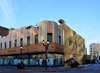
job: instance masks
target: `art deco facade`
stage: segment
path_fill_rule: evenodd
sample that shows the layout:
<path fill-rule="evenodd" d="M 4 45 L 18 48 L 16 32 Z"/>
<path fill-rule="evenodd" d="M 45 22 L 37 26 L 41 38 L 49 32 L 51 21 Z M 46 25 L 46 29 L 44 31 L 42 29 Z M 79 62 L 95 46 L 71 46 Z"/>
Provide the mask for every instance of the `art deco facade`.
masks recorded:
<path fill-rule="evenodd" d="M 48 54 L 47 64 L 50 65 L 64 65 L 64 45 L 63 38 L 64 40 L 63 35 L 63 30 L 59 28 L 57 23 L 53 21 L 42 21 L 44 22 L 40 22 L 38 27 L 31 26 L 27 27 L 22 27 L 18 29 L 10 29 L 10 30 L 7 36 L 0 36 L 0 64 L 8 64 L 9 62 L 14 65 L 20 62 L 21 54 L 20 55 L 21 51 L 20 46 L 23 45 L 22 52 L 23 55 L 22 56 L 24 60 L 26 65 L 28 64 L 29 66 L 29 64 L 34 65 L 36 65 L 36 61 L 39 60 L 40 64 L 41 65 L 42 65 L 42 61 L 45 60 L 46 60 L 45 53 L 45 48 L 42 43 L 43 39 L 45 42 L 49 41 L 50 42 L 49 46 L 50 45 L 53 47 L 50 49 L 48 49 L 49 53 Z M 44 43 L 46 44 L 48 43 Z"/>

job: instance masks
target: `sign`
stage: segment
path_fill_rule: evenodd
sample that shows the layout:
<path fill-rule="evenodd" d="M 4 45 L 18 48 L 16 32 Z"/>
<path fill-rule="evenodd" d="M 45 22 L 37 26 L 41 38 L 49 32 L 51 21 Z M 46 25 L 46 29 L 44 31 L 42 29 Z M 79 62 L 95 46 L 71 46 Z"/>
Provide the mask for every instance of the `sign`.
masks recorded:
<path fill-rule="evenodd" d="M 50 49 L 53 47 L 50 45 L 47 47 Z"/>
<path fill-rule="evenodd" d="M 73 54 L 73 57 L 76 57 L 76 54 Z"/>

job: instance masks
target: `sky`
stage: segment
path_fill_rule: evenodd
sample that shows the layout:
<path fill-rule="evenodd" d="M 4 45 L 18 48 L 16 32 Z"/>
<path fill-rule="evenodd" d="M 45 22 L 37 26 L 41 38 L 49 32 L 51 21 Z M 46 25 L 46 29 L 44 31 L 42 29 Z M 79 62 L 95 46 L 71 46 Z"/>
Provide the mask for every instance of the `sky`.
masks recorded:
<path fill-rule="evenodd" d="M 100 30 L 100 0 L 0 0 L 0 26 L 6 27 L 9 28 L 13 28 L 17 29 L 21 27 L 26 26 L 32 25 L 34 26 L 45 20 L 55 21 L 59 25 L 58 21 L 59 19 L 63 19 L 67 24 L 69 26 L 85 39 L 85 46 L 87 49 L 87 54 L 89 54 L 89 44 L 94 43 L 100 43 L 100 33 L 99 28 Z"/>

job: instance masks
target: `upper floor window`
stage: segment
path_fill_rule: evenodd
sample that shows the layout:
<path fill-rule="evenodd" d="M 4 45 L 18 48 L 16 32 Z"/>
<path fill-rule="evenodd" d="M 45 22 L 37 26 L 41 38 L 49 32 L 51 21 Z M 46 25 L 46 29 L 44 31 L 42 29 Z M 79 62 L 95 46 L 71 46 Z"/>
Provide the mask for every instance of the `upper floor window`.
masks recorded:
<path fill-rule="evenodd" d="M 5 48 L 7 48 L 7 42 L 5 42 Z"/>
<path fill-rule="evenodd" d="M 68 40 L 68 46 L 70 46 L 71 42 L 72 41 Z"/>
<path fill-rule="evenodd" d="M 59 36 L 59 44 L 61 44 L 61 36 Z"/>
<path fill-rule="evenodd" d="M 77 44 L 75 44 L 75 49 L 77 49 Z"/>
<path fill-rule="evenodd" d="M 1 47 L 0 48 L 2 49 L 2 42 L 0 45 Z"/>
<path fill-rule="evenodd" d="M 74 33 L 72 33 L 73 38 L 74 37 Z"/>
<path fill-rule="evenodd" d="M 30 43 L 30 37 L 27 37 L 27 45 L 31 44 Z"/>
<path fill-rule="evenodd" d="M 47 33 L 47 40 L 50 42 L 52 42 L 52 33 Z"/>
<path fill-rule="evenodd" d="M 38 35 L 39 34 L 35 35 L 35 43 L 38 43 Z"/>
<path fill-rule="evenodd" d="M 78 46 L 78 50 L 80 50 L 80 46 Z"/>
<path fill-rule="evenodd" d="M 15 40 L 15 44 L 14 44 L 16 48 L 17 44 L 17 40 Z"/>
<path fill-rule="evenodd" d="M 20 46 L 24 45 L 23 44 L 23 38 L 21 38 L 20 41 Z"/>
<path fill-rule="evenodd" d="M 72 48 L 74 48 L 74 41 L 72 44 Z"/>
<path fill-rule="evenodd" d="M 11 48 L 11 41 L 9 41 L 9 48 Z"/>

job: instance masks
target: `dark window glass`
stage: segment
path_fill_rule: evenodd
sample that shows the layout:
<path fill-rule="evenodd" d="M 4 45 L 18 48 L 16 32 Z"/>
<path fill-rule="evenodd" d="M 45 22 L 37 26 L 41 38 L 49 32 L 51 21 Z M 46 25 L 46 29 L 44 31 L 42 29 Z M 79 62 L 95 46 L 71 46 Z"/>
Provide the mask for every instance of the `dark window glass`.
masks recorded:
<path fill-rule="evenodd" d="M 61 36 L 59 36 L 59 44 L 61 44 Z"/>
<path fill-rule="evenodd" d="M 48 33 L 47 36 L 47 41 L 52 42 L 52 33 Z"/>
<path fill-rule="evenodd" d="M 15 40 L 15 48 L 17 45 L 17 40 Z"/>
<path fill-rule="evenodd" d="M 21 38 L 20 41 L 20 46 L 24 45 L 23 44 L 23 38 Z"/>
<path fill-rule="evenodd" d="M 11 48 L 11 41 L 9 41 L 9 48 Z"/>
<path fill-rule="evenodd" d="M 27 45 L 31 44 L 30 43 L 30 37 L 27 37 Z"/>
<path fill-rule="evenodd" d="M 38 43 L 38 35 L 35 35 L 35 43 Z"/>
<path fill-rule="evenodd" d="M 7 48 L 7 42 L 5 42 L 5 48 Z"/>
<path fill-rule="evenodd" d="M 2 48 L 2 42 L 1 44 L 1 50 Z"/>

